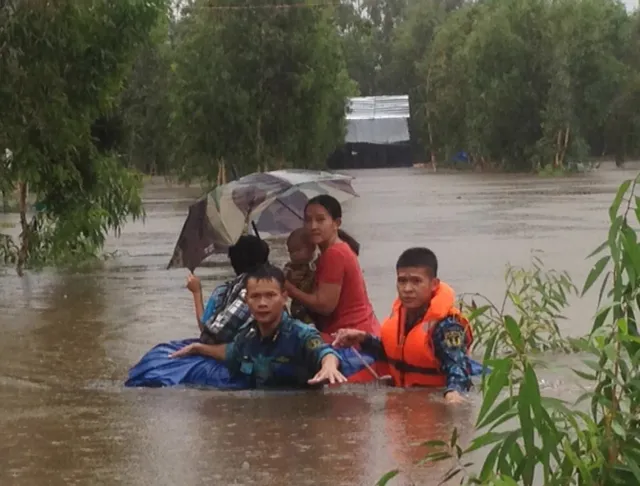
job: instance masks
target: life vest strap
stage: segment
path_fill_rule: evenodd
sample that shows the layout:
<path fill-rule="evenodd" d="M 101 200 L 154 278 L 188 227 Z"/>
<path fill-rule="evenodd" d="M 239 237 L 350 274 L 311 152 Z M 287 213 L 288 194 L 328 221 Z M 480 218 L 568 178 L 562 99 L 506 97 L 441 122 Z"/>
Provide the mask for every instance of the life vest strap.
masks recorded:
<path fill-rule="evenodd" d="M 388 359 L 388 363 L 400 372 L 407 373 L 414 373 L 426 375 L 431 376 L 438 376 L 442 374 L 441 371 L 435 368 L 427 368 L 411 365 L 403 361 L 399 360 L 392 359 Z"/>

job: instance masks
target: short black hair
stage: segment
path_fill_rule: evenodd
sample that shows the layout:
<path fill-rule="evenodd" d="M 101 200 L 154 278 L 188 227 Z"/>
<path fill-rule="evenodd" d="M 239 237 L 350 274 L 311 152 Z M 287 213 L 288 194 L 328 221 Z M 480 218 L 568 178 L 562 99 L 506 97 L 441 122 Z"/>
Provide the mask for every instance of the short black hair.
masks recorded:
<path fill-rule="evenodd" d="M 437 278 L 438 262 L 435 253 L 429 249 L 424 247 L 414 247 L 406 250 L 399 257 L 396 264 L 396 271 L 402 268 L 415 267 L 425 268 L 432 278 Z"/>
<path fill-rule="evenodd" d="M 309 232 L 303 227 L 294 230 L 290 233 L 286 241 L 287 246 L 292 246 L 296 248 L 305 247 L 314 247 L 314 250 L 316 245 L 311 241 L 311 236 Z"/>
<path fill-rule="evenodd" d="M 228 249 L 228 254 L 232 268 L 237 275 L 249 272 L 267 263 L 270 251 L 269 246 L 265 241 L 254 235 L 242 235 L 235 244 Z"/>
<path fill-rule="evenodd" d="M 247 283 L 249 279 L 254 279 L 258 281 L 271 280 L 275 280 L 279 285 L 281 289 L 284 289 L 285 277 L 284 272 L 279 268 L 271 264 L 267 263 L 256 268 L 248 273 L 245 280 Z"/>

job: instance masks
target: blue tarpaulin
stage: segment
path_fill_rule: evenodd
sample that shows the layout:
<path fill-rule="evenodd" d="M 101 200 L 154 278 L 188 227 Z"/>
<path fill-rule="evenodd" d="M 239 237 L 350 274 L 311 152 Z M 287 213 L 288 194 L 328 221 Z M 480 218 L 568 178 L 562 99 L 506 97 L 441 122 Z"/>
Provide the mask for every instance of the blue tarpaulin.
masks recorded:
<path fill-rule="evenodd" d="M 200 356 L 189 356 L 175 359 L 169 358 L 169 355 L 187 345 L 199 341 L 195 339 L 187 339 L 159 344 L 146 353 L 139 362 L 130 370 L 125 386 L 130 387 L 158 387 L 183 386 L 208 387 L 226 390 L 247 389 L 249 385 L 244 376 L 231 376 L 228 369 L 223 363 L 212 358 Z M 342 361 L 341 372 L 348 377 L 362 370 L 366 367 L 352 348 L 336 350 L 340 356 Z M 482 365 L 475 361 L 471 360 L 471 370 L 473 375 L 482 375 Z M 373 357 L 365 354 L 361 354 L 367 364 L 371 365 L 375 362 Z"/>

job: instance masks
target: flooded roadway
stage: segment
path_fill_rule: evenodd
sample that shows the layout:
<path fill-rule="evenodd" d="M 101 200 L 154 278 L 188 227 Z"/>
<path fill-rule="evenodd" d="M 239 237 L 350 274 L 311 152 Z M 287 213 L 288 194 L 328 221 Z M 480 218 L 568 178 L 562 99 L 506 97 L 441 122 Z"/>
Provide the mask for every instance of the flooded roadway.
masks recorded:
<path fill-rule="evenodd" d="M 107 250 L 119 253 L 101 269 L 79 274 L 46 272 L 19 279 L 10 269 L 0 276 L 0 485 L 231 485 L 373 485 L 382 473 L 400 465 L 406 473 L 392 484 L 437 484 L 442 468 L 411 467 L 424 451 L 415 442 L 448 437 L 455 424 L 469 437 L 479 397 L 474 396 L 468 405 L 447 408 L 439 394 L 370 387 L 303 393 L 222 392 L 187 389 L 124 389 L 122 385 L 129 367 L 157 342 L 197 335 L 191 299 L 184 285 L 185 270 L 165 270 L 188 207 L 199 194 L 199 188 L 167 187 L 157 180 L 145 188 L 147 222 L 128 225 L 119 240 L 110 240 Z M 568 270 L 580 285 L 590 268 L 583 258 L 607 236 L 607 208 L 620 181 L 634 176 L 636 171 L 611 168 L 573 178 L 547 179 L 528 176 L 464 174 L 433 174 L 423 169 L 358 171 L 354 185 L 361 197 L 347 204 L 343 226 L 363 243 L 361 260 L 370 294 L 379 317 L 386 315 L 394 295 L 394 262 L 401 251 L 412 244 L 432 247 L 440 259 L 440 276 L 459 292 L 481 292 L 496 299 L 503 295 L 505 264 L 527 265 L 533 248 L 540 250 L 547 267 Z M 557 396 L 571 397 L 577 390 L 567 366 L 574 358 L 554 357 L 548 370 L 542 371 L 544 389 Z M 592 296 L 571 308 L 563 330 L 578 335 L 588 330 L 596 301 Z M 229 268 L 217 266 L 199 269 L 206 293 L 231 273 Z M 281 249 L 275 250 L 276 262 L 285 258 Z"/>

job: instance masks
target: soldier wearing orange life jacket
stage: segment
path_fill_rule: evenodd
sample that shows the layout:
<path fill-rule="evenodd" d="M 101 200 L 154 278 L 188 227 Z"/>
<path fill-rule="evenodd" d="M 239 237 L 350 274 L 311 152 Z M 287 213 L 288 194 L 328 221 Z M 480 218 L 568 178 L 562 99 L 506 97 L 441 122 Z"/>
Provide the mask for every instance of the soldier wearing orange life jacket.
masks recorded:
<path fill-rule="evenodd" d="M 410 248 L 402 253 L 396 264 L 398 297 L 393 305 L 391 314 L 381 325 L 381 337 L 377 338 L 359 330 L 347 329 L 338 332 L 333 345 L 337 347 L 360 345 L 365 352 L 373 354 L 379 360 L 387 362 L 395 386 L 421 386 L 445 388 L 445 399 L 450 402 L 463 402 L 463 393 L 469 390 L 471 384 L 468 352 L 473 339 L 472 330 L 468 322 L 454 306 L 455 296 L 453 289 L 437 278 L 437 259 L 434 253 L 426 248 Z"/>

